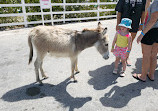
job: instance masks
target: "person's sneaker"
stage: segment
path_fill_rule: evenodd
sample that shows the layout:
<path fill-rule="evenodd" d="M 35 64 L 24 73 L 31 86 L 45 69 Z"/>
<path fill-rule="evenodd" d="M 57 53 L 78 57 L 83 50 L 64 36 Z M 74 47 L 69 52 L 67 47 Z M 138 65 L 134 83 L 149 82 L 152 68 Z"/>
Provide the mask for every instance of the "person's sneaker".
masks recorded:
<path fill-rule="evenodd" d="M 113 74 L 117 74 L 118 69 L 114 69 L 113 72 Z"/>
<path fill-rule="evenodd" d="M 120 76 L 121 77 L 125 77 L 125 71 L 121 71 Z"/>

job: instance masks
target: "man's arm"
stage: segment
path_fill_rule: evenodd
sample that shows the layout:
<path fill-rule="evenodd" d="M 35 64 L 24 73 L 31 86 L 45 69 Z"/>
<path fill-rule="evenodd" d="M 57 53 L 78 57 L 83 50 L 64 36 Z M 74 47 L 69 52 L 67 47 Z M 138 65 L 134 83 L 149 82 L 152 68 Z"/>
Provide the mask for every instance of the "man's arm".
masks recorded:
<path fill-rule="evenodd" d="M 144 22 L 145 16 L 145 11 L 143 11 L 141 17 L 141 24 L 145 23 Z"/>
<path fill-rule="evenodd" d="M 120 24 L 121 20 L 121 12 L 118 12 L 117 15 L 117 20 L 116 31 L 120 29 L 119 28 L 118 24 Z"/>
<path fill-rule="evenodd" d="M 158 19 L 158 11 L 155 12 L 151 14 L 151 18 L 143 31 L 144 34 L 148 32 L 157 21 Z"/>
<path fill-rule="evenodd" d="M 123 6 L 125 1 L 123 0 L 119 0 L 115 8 L 115 11 L 117 11 L 117 20 L 116 31 L 119 30 L 118 24 L 120 24 L 121 20 L 121 18 L 123 10 Z"/>
<path fill-rule="evenodd" d="M 145 19 L 145 11 L 143 11 L 141 17 L 141 21 L 140 19 L 141 22 L 139 28 L 139 30 L 142 30 L 144 21 Z"/>
<path fill-rule="evenodd" d="M 145 11 L 145 16 L 146 18 L 147 11 L 150 5 L 151 0 L 146 0 Z"/>
<path fill-rule="evenodd" d="M 151 14 L 151 18 L 147 24 L 145 28 L 142 32 L 144 34 L 146 34 L 152 27 L 157 21 L 158 19 L 158 11 L 155 12 Z M 137 39 L 137 43 L 138 43 L 142 40 L 143 36 L 141 33 Z"/>

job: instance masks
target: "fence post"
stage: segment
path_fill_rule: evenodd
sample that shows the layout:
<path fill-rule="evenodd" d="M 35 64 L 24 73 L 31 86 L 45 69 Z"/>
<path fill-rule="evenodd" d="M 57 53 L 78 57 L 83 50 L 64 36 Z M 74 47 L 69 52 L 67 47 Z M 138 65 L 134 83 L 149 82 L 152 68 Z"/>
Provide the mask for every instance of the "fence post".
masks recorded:
<path fill-rule="evenodd" d="M 66 8 L 65 10 L 66 0 L 63 0 L 63 7 L 64 11 L 63 16 L 63 23 L 65 23 L 65 14 Z"/>
<path fill-rule="evenodd" d="M 100 12 L 99 14 L 100 6 L 100 0 L 97 0 L 97 7 L 98 5 L 97 10 L 98 10 L 97 13 L 97 19 L 99 22 Z"/>
<path fill-rule="evenodd" d="M 50 7 L 51 17 L 51 21 L 52 25 L 54 25 L 52 12 L 52 4 Z"/>
<path fill-rule="evenodd" d="M 27 18 L 26 14 L 25 1 L 23 0 L 21 0 L 22 6 L 23 15 L 24 19 L 24 23 L 25 27 L 29 26 L 27 24 Z"/>
<path fill-rule="evenodd" d="M 41 5 L 40 6 L 42 19 L 42 23 L 44 27 L 44 22 L 43 9 Z"/>

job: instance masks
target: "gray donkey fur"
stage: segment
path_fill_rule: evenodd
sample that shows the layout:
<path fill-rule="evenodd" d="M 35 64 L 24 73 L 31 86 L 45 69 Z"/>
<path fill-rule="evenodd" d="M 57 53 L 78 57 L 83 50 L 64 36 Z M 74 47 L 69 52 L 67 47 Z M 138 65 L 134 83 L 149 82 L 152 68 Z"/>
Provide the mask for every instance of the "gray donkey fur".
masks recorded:
<path fill-rule="evenodd" d="M 39 77 L 39 68 L 41 72 L 43 78 L 47 78 L 47 77 L 44 72 L 42 66 L 43 60 L 47 53 L 49 53 L 53 56 L 60 57 L 69 57 L 71 61 L 71 69 L 72 73 L 71 74 L 71 78 L 73 78 L 75 82 L 76 80 L 74 74 L 75 70 L 76 72 L 80 72 L 79 71 L 77 67 L 77 62 L 78 54 L 85 49 L 89 47 L 96 46 L 96 47 L 99 52 L 104 58 L 104 59 L 108 59 L 109 58 L 108 43 L 108 37 L 106 33 L 107 32 L 107 28 L 103 28 L 102 29 L 101 24 L 99 21 L 98 26 L 96 29 L 84 29 L 83 31 L 79 31 L 64 29 L 53 26 L 38 26 L 32 29 L 29 34 L 28 39 L 28 44 L 30 48 L 29 63 L 29 65 L 32 60 L 33 56 L 33 44 L 36 49 L 37 55 L 37 57 L 34 63 L 36 76 L 36 81 L 40 83 L 42 83 Z"/>

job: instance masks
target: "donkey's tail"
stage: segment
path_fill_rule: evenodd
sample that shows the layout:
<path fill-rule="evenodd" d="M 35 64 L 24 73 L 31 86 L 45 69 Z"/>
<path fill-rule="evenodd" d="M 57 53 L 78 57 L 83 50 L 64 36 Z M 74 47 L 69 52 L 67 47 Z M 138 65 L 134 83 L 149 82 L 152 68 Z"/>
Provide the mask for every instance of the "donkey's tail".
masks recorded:
<path fill-rule="evenodd" d="M 33 54 L 33 47 L 31 39 L 32 39 L 33 34 L 31 32 L 28 37 L 28 44 L 30 49 L 29 60 L 28 64 L 30 64 L 32 62 Z"/>

